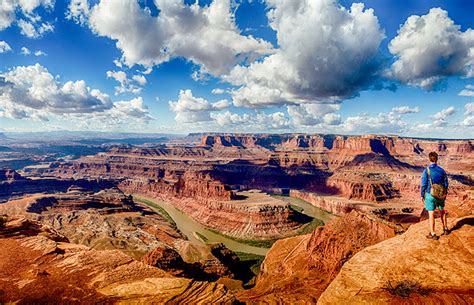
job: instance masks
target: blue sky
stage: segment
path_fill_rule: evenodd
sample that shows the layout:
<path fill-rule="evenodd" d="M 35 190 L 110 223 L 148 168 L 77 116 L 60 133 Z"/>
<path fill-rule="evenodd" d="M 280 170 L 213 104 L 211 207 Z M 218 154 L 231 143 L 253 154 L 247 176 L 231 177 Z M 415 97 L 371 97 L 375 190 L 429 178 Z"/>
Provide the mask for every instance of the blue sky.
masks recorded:
<path fill-rule="evenodd" d="M 25 5 L 14 0 L 0 3 L 0 131 L 87 130 L 184 133 L 202 131 L 239 132 L 304 132 L 357 134 L 374 133 L 429 137 L 474 138 L 474 17 L 474 2 L 466 0 L 435 1 L 427 0 L 414 1 L 378 0 L 364 1 L 300 0 L 237 1 L 221 0 L 208 1 L 150 0 L 98 1 L 76 0 L 69 1 L 33 0 Z"/>

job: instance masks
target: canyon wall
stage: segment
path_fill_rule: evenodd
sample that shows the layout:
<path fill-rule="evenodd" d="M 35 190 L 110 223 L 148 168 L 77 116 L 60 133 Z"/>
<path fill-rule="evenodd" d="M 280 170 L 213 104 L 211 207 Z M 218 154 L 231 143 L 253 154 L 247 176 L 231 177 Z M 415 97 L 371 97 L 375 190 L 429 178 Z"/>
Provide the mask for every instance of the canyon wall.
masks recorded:
<path fill-rule="evenodd" d="M 5 202 L 16 197 L 20 197 L 26 194 L 46 193 L 65 192 L 72 186 L 78 186 L 97 191 L 103 188 L 108 188 L 113 186 L 114 182 L 97 179 L 92 180 L 86 179 L 58 179 L 54 178 L 38 179 L 30 179 L 23 177 L 15 171 L 8 169 L 0 169 L 0 203 Z"/>
<path fill-rule="evenodd" d="M 205 282 L 174 276 L 160 269 L 135 260 L 117 250 L 95 250 L 88 247 L 69 243 L 67 239 L 53 230 L 46 228 L 39 223 L 20 218 L 14 218 L 7 222 L 0 232 L 0 292 L 0 303 L 49 303 L 53 304 L 72 303 L 92 304 L 99 303 L 123 303 L 136 302 L 145 304 L 154 303 L 166 304 L 201 303 L 221 303 L 231 304 L 235 302 L 235 297 L 221 284 Z"/>
<path fill-rule="evenodd" d="M 153 266 L 157 266 L 177 276 L 203 280 L 216 280 L 222 277 L 233 278 L 234 275 L 226 264 L 222 262 L 220 253 L 227 249 L 216 250 L 212 246 L 192 244 L 177 228 L 175 224 L 167 218 L 167 214 L 161 215 L 142 205 L 134 202 L 132 197 L 125 194 L 117 188 L 104 189 L 97 192 L 77 186 L 71 186 L 67 192 L 51 194 L 42 194 L 26 195 L 20 198 L 0 204 L 0 215 L 6 214 L 10 217 L 21 217 L 35 221 L 54 230 L 67 238 L 71 243 L 84 245 L 97 250 L 118 250 L 136 259 L 140 259 L 142 256 L 153 257 Z M 175 258 L 184 262 L 180 272 L 176 272 L 176 266 L 165 264 L 169 259 L 169 255 L 156 256 L 158 253 L 175 254 Z M 144 262 L 151 264 L 150 258 Z"/>
<path fill-rule="evenodd" d="M 301 199 L 310 203 L 316 207 L 340 216 L 348 213 L 354 210 L 363 210 L 363 206 L 359 206 L 342 199 L 335 198 L 328 196 L 321 196 L 320 194 L 309 192 L 297 190 L 290 190 L 289 196 L 295 198 Z"/>
<path fill-rule="evenodd" d="M 474 251 L 474 219 L 471 215 L 467 217 L 447 220 L 452 231 L 450 235 L 443 236 L 437 241 L 430 240 L 425 237 L 428 226 L 427 221 L 411 226 L 406 233 L 366 248 L 356 254 L 344 264 L 338 275 L 319 298 L 318 304 L 399 304 L 403 303 L 418 304 L 472 304 L 474 300 L 474 280 L 472 276 L 472 259 Z M 436 229 L 439 233 L 442 228 L 439 224 Z"/>
<path fill-rule="evenodd" d="M 427 155 L 429 151 L 437 151 L 440 156 L 440 164 L 449 172 L 451 184 L 449 198 L 454 215 L 465 215 L 471 212 L 474 205 L 470 193 L 474 186 L 474 153 L 472 140 L 430 140 L 371 135 L 362 136 L 309 135 L 299 134 L 204 134 L 195 145 L 161 145 L 154 148 L 118 147 L 108 152 L 82 158 L 75 161 L 53 164 L 41 173 L 67 178 L 110 179 L 119 181 L 122 189 L 130 193 L 137 192 L 168 200 L 183 199 L 180 208 L 204 206 L 209 212 L 230 207 L 213 202 L 237 200 L 235 190 L 257 189 L 270 192 L 285 193 L 294 190 L 340 196 L 358 202 L 378 203 L 398 201 L 417 208 L 419 204 L 419 188 L 421 172 L 428 163 Z M 317 205 L 338 214 L 347 209 L 345 203 L 329 201 Z M 197 221 L 204 223 L 206 219 L 202 218 Z M 197 201 L 190 204 L 191 199 Z"/>
<path fill-rule="evenodd" d="M 202 136 L 199 146 L 207 148 L 211 150 L 217 147 L 259 148 L 274 152 L 287 151 L 323 152 L 329 156 L 328 161 L 332 168 L 343 166 L 352 161 L 352 156 L 372 154 L 390 157 L 394 160 L 400 162 L 398 166 L 407 164 L 417 167 L 426 165 L 428 153 L 433 150 L 440 155 L 440 163 L 445 165 L 448 170 L 469 172 L 474 170 L 473 160 L 474 156 L 474 142 L 470 140 L 436 140 L 409 138 L 403 138 L 395 136 L 380 136 L 374 135 L 354 136 L 315 135 L 301 134 L 208 134 Z"/>
<path fill-rule="evenodd" d="M 359 251 L 368 246 L 394 236 L 394 230 L 388 226 L 356 211 L 352 212 L 325 225 L 318 228 L 311 234 L 279 240 L 271 248 L 262 264 L 255 287 L 249 290 L 241 292 L 237 295 L 240 300 L 248 304 L 277 303 L 315 303 L 318 298 L 337 274 L 346 261 Z"/>
<path fill-rule="evenodd" d="M 155 184 L 131 180 L 121 181 L 119 186 L 124 192 L 136 194 L 158 199 L 170 203 L 184 213 L 203 225 L 217 231 L 233 237 L 245 239 L 266 239 L 279 238 L 292 234 L 305 223 L 311 220 L 297 213 L 289 207 L 289 205 L 278 200 L 273 200 L 268 204 L 260 203 L 256 200 L 237 199 L 238 195 L 235 200 L 215 200 L 208 198 L 206 199 L 198 196 L 194 197 L 176 197 L 169 193 L 163 192 L 161 188 L 156 188 Z"/>

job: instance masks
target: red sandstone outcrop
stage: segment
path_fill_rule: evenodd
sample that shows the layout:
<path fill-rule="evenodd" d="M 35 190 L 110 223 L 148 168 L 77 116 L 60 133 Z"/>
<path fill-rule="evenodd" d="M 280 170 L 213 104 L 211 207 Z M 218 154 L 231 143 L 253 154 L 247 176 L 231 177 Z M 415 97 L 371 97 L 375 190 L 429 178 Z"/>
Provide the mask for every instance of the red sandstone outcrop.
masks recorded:
<path fill-rule="evenodd" d="M 302 224 L 297 219 L 294 211 L 290 209 L 287 204 L 275 204 L 252 206 L 241 204 L 238 201 L 234 202 L 209 202 L 204 205 L 198 203 L 194 200 L 190 199 L 183 199 L 172 202 L 176 207 L 199 222 L 213 229 L 228 235 L 240 238 L 249 239 L 265 239 L 280 238 L 298 229 Z"/>
<path fill-rule="evenodd" d="M 15 171 L 11 169 L 5 168 L 0 168 L 0 182 L 3 181 L 22 180 L 26 179 L 23 177 Z"/>
<path fill-rule="evenodd" d="M 138 258 L 154 248 L 164 245 L 173 246 L 176 240 L 185 238 L 177 229 L 175 225 L 171 224 L 162 216 L 135 204 L 132 199 L 117 189 L 106 189 L 96 193 L 83 191 L 79 192 L 77 188 L 72 188 L 71 192 L 51 195 L 37 195 L 7 202 L 0 205 L 0 214 L 18 215 L 41 222 L 43 224 L 51 227 L 65 236 L 73 243 L 82 244 L 95 249 L 118 249 L 131 256 Z"/>
<path fill-rule="evenodd" d="M 323 226 L 319 227 L 311 234 L 279 240 L 272 246 L 263 263 L 255 287 L 250 290 L 238 293 L 239 300 L 249 303 L 315 303 L 319 296 L 334 278 L 342 267 L 354 254 L 368 246 L 379 242 L 395 235 L 393 229 L 359 212 L 354 211 Z"/>
<path fill-rule="evenodd" d="M 467 140 L 429 140 L 409 138 L 402 138 L 395 136 L 379 136 L 375 135 L 357 136 L 341 136 L 319 135 L 293 134 L 274 135 L 268 134 L 210 134 L 202 136 L 200 146 L 213 148 L 220 147 L 263 148 L 272 151 L 310 151 L 325 152 L 329 155 L 328 161 L 332 169 L 342 166 L 353 161 L 354 157 L 361 155 L 377 155 L 387 157 L 394 164 L 390 166 L 401 167 L 408 165 L 422 166 L 426 164 L 427 155 L 431 150 L 439 153 L 441 162 L 446 164 L 447 169 L 470 171 L 474 170 L 472 163 L 474 156 L 474 142 Z"/>
<path fill-rule="evenodd" d="M 156 154 L 148 149 L 144 150 L 125 148 L 106 153 L 93 157 L 82 158 L 71 165 L 63 164 L 51 169 L 62 176 L 71 177 L 85 177 L 117 179 L 119 188 L 128 194 L 141 194 L 155 198 L 159 198 L 170 202 L 202 224 L 230 235 L 243 238 L 258 238 L 281 237 L 295 230 L 302 225 L 294 216 L 295 212 L 286 204 L 270 204 L 255 206 L 249 206 L 243 201 L 224 183 L 217 179 L 211 165 L 200 163 L 196 164 L 181 160 L 166 160 L 155 158 Z M 240 167 L 239 163 L 228 167 Z"/>
<path fill-rule="evenodd" d="M 299 219 L 295 211 L 290 208 L 288 204 L 282 201 L 274 199 L 263 193 L 250 191 L 240 196 L 247 197 L 242 199 L 230 201 L 221 201 L 211 200 L 201 201 L 190 198 L 174 198 L 154 192 L 140 192 L 135 189 L 124 188 L 126 192 L 134 190 L 135 193 L 167 201 L 180 210 L 200 223 L 210 228 L 231 236 L 244 239 L 267 239 L 280 238 L 292 234 L 306 222 L 310 219 Z"/>
<path fill-rule="evenodd" d="M 129 193 L 141 193 L 169 200 L 183 201 L 182 205 L 191 205 L 193 209 L 199 205 L 206 206 L 206 212 L 213 213 L 215 208 L 228 207 L 213 202 L 230 201 L 236 199 L 231 189 L 258 189 L 271 192 L 284 193 L 291 189 L 337 195 L 358 201 L 377 202 L 402 200 L 413 206 L 419 205 L 419 184 L 421 172 L 427 163 L 427 153 L 432 150 L 440 152 L 440 165 L 452 173 L 449 200 L 456 215 L 465 215 L 474 205 L 467 192 L 473 188 L 474 154 L 472 141 L 428 140 L 370 135 L 366 136 L 345 136 L 286 134 L 281 135 L 263 134 L 209 134 L 201 136 L 201 143 L 197 146 L 161 146 L 154 148 L 120 147 L 109 152 L 82 158 L 76 161 L 52 165 L 46 172 L 63 177 L 88 178 L 106 178 L 118 180 L 122 189 Z M 342 210 L 342 205 L 338 204 L 328 210 Z M 189 203 L 190 198 L 198 202 Z"/>
<path fill-rule="evenodd" d="M 195 244 L 182 240 L 175 243 L 176 249 L 165 246 L 161 246 L 154 249 L 142 257 L 142 262 L 147 264 L 164 270 L 176 276 L 191 278 L 199 280 L 210 280 L 215 281 L 221 278 L 227 278 L 231 279 L 235 277 L 235 273 L 243 272 L 235 269 L 240 261 L 236 255 L 222 244 L 210 245 L 211 246 Z"/>
<path fill-rule="evenodd" d="M 450 235 L 441 237 L 438 241 L 429 240 L 425 238 L 428 225 L 426 221 L 412 226 L 403 235 L 395 237 L 366 248 L 355 255 L 343 266 L 338 275 L 319 298 L 318 304 L 474 304 L 473 256 L 474 250 L 474 219 L 472 215 L 468 217 L 448 220 L 449 226 L 454 229 Z M 437 226 L 437 231 L 441 231 L 441 226 Z"/>
<path fill-rule="evenodd" d="M 252 148 L 256 148 L 274 150 L 282 149 L 287 150 L 303 149 L 318 150 L 324 150 L 328 148 L 333 138 L 332 136 L 313 135 L 303 134 L 254 134 L 207 134 L 201 136 L 200 146 L 216 148 L 217 147 L 231 147 Z"/>
<path fill-rule="evenodd" d="M 162 270 L 134 260 L 117 250 L 94 250 L 85 246 L 56 241 L 62 237 L 49 230 L 44 231 L 39 224 L 20 219 L 13 219 L 8 222 L 0 231 L 0 303 L 46 303 L 65 304 L 78 303 L 85 304 L 133 302 L 137 303 L 184 304 L 234 303 L 235 298 L 224 286 L 216 283 L 200 282 L 184 278 L 177 278 Z"/>
<path fill-rule="evenodd" d="M 172 248 L 161 246 L 163 247 L 158 247 L 152 250 L 142 257 L 142 262 L 151 266 L 157 267 L 171 273 L 180 273 L 186 269 L 186 265 L 182 258 L 176 250 Z"/>
<path fill-rule="evenodd" d="M 104 181 L 99 179 L 95 180 L 91 180 L 79 179 L 75 180 L 69 179 L 43 178 L 45 179 L 31 179 L 23 177 L 15 171 L 10 169 L 0 169 L 0 203 L 16 198 L 20 198 L 26 194 L 47 193 L 65 192 L 72 186 L 80 187 L 97 191 L 103 188 L 109 188 L 114 185 L 109 181 Z"/>
<path fill-rule="evenodd" d="M 347 171 L 339 171 L 327 179 L 325 187 L 336 189 L 338 193 L 347 198 L 352 199 L 360 199 L 370 201 L 382 201 L 400 196 L 399 191 L 393 187 L 391 181 L 386 175 L 382 174 Z"/>
<path fill-rule="evenodd" d="M 349 213 L 353 210 L 363 211 L 364 206 L 349 202 L 346 200 L 335 197 L 329 196 L 323 196 L 319 194 L 315 193 L 297 190 L 290 190 L 289 196 L 295 198 L 301 199 L 310 203 L 316 207 L 320 208 L 324 210 L 332 213 L 336 215 L 343 215 Z"/>

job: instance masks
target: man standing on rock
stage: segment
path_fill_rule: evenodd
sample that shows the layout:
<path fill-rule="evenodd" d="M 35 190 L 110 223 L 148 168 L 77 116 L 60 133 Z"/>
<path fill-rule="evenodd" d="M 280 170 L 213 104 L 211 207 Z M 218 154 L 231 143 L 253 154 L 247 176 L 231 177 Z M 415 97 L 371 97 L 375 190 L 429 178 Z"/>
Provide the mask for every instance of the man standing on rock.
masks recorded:
<path fill-rule="evenodd" d="M 448 186 L 448 180 L 447 175 L 444 169 L 437 165 L 438 155 L 436 152 L 429 152 L 429 159 L 431 163 L 424 171 L 422 175 L 421 186 L 421 198 L 429 215 L 429 219 L 430 233 L 425 237 L 436 240 L 439 239 L 435 232 L 435 228 L 434 209 L 439 208 L 441 219 L 443 226 L 443 235 L 449 234 L 449 230 L 447 226 L 447 220 L 446 213 L 444 209 Z"/>

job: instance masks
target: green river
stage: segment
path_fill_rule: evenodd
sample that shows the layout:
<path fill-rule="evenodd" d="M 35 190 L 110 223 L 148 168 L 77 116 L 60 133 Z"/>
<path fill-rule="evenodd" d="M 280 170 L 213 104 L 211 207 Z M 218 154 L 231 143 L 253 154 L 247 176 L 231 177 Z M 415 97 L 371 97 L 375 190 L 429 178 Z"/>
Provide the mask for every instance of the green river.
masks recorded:
<path fill-rule="evenodd" d="M 205 243 L 200 237 L 199 239 L 199 235 L 204 236 L 208 243 L 223 243 L 230 249 L 235 252 L 245 252 L 264 256 L 268 252 L 269 248 L 258 247 L 252 246 L 213 232 L 209 230 L 203 225 L 199 223 L 170 204 L 161 200 L 134 195 L 134 199 L 139 202 L 145 204 L 158 213 L 163 214 L 160 210 L 147 202 L 147 201 L 151 202 L 167 212 L 176 224 L 177 228 L 191 241 L 197 243 Z M 292 198 L 284 196 L 274 196 L 274 197 L 303 209 L 302 213 L 312 217 L 320 219 L 326 223 L 328 221 L 337 216 L 331 214 L 313 206 L 309 203 L 300 199 Z"/>

